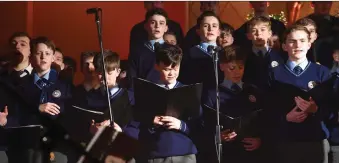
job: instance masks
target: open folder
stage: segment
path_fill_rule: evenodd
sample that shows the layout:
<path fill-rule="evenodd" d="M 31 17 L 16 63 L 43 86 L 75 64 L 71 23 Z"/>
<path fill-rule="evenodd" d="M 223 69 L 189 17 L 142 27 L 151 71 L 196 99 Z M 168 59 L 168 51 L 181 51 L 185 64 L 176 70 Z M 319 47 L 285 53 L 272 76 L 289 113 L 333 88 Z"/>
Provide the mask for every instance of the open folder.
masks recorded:
<path fill-rule="evenodd" d="M 278 106 L 279 107 L 283 107 L 289 110 L 293 109 L 296 105 L 295 101 L 295 97 L 299 96 L 305 100 L 309 101 L 310 97 L 314 100 L 317 105 L 320 106 L 328 103 L 332 96 L 334 91 L 334 84 L 337 78 L 337 75 L 333 75 L 332 77 L 325 81 L 321 83 L 317 83 L 312 81 L 309 81 L 308 85 L 309 89 L 308 91 L 300 88 L 291 84 L 283 83 L 278 81 L 274 81 L 272 84 L 272 90 L 274 94 L 275 102 L 279 102 L 274 104 Z"/>
<path fill-rule="evenodd" d="M 189 118 L 194 118 L 200 116 L 200 107 L 202 88 L 202 84 L 196 84 L 170 89 L 170 90 L 165 88 L 146 80 L 138 78 L 134 78 L 134 88 L 135 102 L 136 108 L 135 110 L 138 121 L 149 122 L 153 122 L 154 116 L 161 115 L 171 116 L 182 120 L 186 120 Z"/>
<path fill-rule="evenodd" d="M 253 136 L 257 134 L 258 130 L 259 129 L 255 127 L 258 125 L 258 120 L 260 113 L 263 109 L 259 109 L 248 113 L 241 116 L 235 117 L 230 116 L 221 112 L 219 112 L 219 118 L 221 127 L 222 126 L 223 130 L 228 129 L 237 133 L 237 135 L 242 136 L 246 136 L 250 135 Z M 217 110 L 209 106 L 205 105 L 203 105 L 204 111 L 204 119 L 208 125 L 209 127 L 216 126 L 217 122 Z"/>

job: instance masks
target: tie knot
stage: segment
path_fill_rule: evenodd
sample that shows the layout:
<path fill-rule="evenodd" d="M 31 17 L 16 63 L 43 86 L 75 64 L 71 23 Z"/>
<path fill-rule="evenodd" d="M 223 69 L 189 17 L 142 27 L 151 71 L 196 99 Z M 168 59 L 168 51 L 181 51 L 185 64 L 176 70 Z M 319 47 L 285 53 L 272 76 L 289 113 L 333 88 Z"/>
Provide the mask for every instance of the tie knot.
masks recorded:
<path fill-rule="evenodd" d="M 300 66 L 296 66 L 293 70 L 295 74 L 296 73 L 298 75 L 302 73 L 303 70 L 302 69 Z"/>
<path fill-rule="evenodd" d="M 234 83 L 233 84 L 231 87 L 232 91 L 236 92 L 237 93 L 242 91 L 240 90 L 242 90 L 238 84 Z"/>
<path fill-rule="evenodd" d="M 165 88 L 167 89 L 170 89 L 168 84 L 165 84 Z"/>
<path fill-rule="evenodd" d="M 48 80 L 44 78 L 40 78 L 36 83 L 40 89 L 42 89 L 48 85 Z"/>

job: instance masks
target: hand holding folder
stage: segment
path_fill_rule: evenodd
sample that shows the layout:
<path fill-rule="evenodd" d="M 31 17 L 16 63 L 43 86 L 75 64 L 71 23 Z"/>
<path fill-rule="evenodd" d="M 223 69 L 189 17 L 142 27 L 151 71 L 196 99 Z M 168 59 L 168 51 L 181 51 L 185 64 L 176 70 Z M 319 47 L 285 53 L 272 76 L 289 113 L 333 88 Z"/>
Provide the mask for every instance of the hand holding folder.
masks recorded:
<path fill-rule="evenodd" d="M 327 104 L 329 100 L 331 95 L 332 95 L 334 83 L 337 78 L 336 74 L 329 79 L 319 84 L 316 83 L 311 81 L 308 83 L 309 87 L 313 87 L 308 91 L 297 87 L 291 84 L 284 83 L 277 81 L 273 82 L 272 85 L 272 89 L 275 93 L 274 92 L 275 100 L 274 101 L 279 103 L 274 104 L 276 105 L 276 106 L 284 108 L 290 111 L 297 105 L 297 101 L 303 101 L 300 99 L 301 98 L 306 101 L 313 102 L 318 106 L 325 104 Z M 314 111 L 314 108 L 309 108 L 313 111 Z M 300 107 L 298 111 L 302 111 Z M 296 99 L 296 97 L 301 97 L 299 98 Z"/>
<path fill-rule="evenodd" d="M 143 79 L 135 78 L 134 81 L 134 86 L 135 104 L 137 108 L 136 113 L 137 119 L 148 123 L 152 123 L 155 116 L 169 116 L 174 117 L 181 120 L 187 120 L 190 118 L 195 118 L 200 116 L 200 103 L 202 88 L 202 84 L 197 84 L 191 85 L 175 88 L 169 90 L 158 85 L 150 82 Z"/>
<path fill-rule="evenodd" d="M 220 112 L 219 114 L 220 118 L 220 125 L 222 125 L 224 130 L 230 130 L 229 133 L 232 133 L 233 130 L 237 135 L 243 136 L 248 135 L 254 134 L 253 133 L 255 129 L 250 125 L 252 125 L 257 121 L 259 113 L 263 110 L 261 108 L 260 110 L 256 110 L 244 115 L 237 117 L 233 117 Z M 215 126 L 216 124 L 216 110 L 206 105 L 204 105 L 204 113 L 205 119 L 210 126 Z"/>

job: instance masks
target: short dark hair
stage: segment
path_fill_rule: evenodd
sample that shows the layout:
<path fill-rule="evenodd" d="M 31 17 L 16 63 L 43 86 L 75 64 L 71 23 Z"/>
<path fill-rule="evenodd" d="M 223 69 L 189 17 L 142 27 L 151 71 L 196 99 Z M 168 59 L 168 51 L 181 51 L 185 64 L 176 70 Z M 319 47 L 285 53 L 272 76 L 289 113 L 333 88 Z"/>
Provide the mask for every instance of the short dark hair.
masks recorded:
<path fill-rule="evenodd" d="M 11 44 L 12 44 L 13 39 L 17 37 L 25 37 L 29 38 L 30 41 L 31 39 L 31 38 L 28 33 L 24 32 L 15 32 L 15 34 L 14 32 L 8 40 L 8 43 Z"/>
<path fill-rule="evenodd" d="M 75 71 L 76 73 L 77 67 L 76 61 L 72 58 L 73 57 L 68 56 L 64 56 L 64 64 L 68 66 L 68 68 L 72 68 L 74 73 Z"/>
<path fill-rule="evenodd" d="M 221 31 L 225 31 L 231 33 L 229 34 L 233 35 L 234 29 L 232 26 L 226 23 L 223 23 L 221 26 Z"/>
<path fill-rule="evenodd" d="M 304 31 L 307 35 L 308 40 L 310 40 L 310 33 L 307 29 L 306 27 L 298 25 L 294 25 L 290 27 L 285 30 L 283 37 L 283 42 L 286 43 L 286 40 L 289 34 L 296 31 Z"/>
<path fill-rule="evenodd" d="M 221 27 L 221 21 L 220 19 L 214 12 L 210 11 L 206 11 L 204 12 L 198 17 L 197 21 L 197 25 L 198 25 L 200 26 L 203 21 L 205 17 L 212 16 L 216 18 L 218 20 L 219 24 L 219 30 Z"/>
<path fill-rule="evenodd" d="M 155 8 L 151 10 L 146 12 L 145 19 L 146 23 L 150 18 L 151 17 L 155 15 L 160 15 L 164 17 L 165 17 L 166 23 L 167 25 L 168 19 L 168 15 L 166 11 L 164 9 L 160 8 Z"/>
<path fill-rule="evenodd" d="M 175 33 L 171 31 L 168 31 L 163 34 L 165 35 L 173 35 L 176 39 L 176 37 Z"/>
<path fill-rule="evenodd" d="M 240 61 L 244 63 L 246 63 L 245 62 L 247 58 L 246 53 L 247 55 L 247 51 L 242 48 L 239 47 L 234 45 L 230 45 L 223 48 L 219 53 L 220 63 L 228 63 L 236 61 Z"/>
<path fill-rule="evenodd" d="M 108 72 L 114 70 L 118 68 L 120 68 L 120 58 L 118 54 L 119 53 L 114 52 L 110 50 L 104 50 L 104 62 L 106 70 L 106 72 Z M 102 57 L 100 52 L 98 55 L 95 55 L 93 62 L 94 63 L 95 71 L 101 73 L 105 72 L 104 71 L 102 67 Z"/>
<path fill-rule="evenodd" d="M 81 62 L 80 67 L 82 71 L 83 69 L 83 62 L 88 58 L 93 57 L 94 58 L 96 54 L 97 56 L 97 52 L 93 51 L 85 51 L 87 52 L 82 52 L 80 56 L 80 64 Z"/>
<path fill-rule="evenodd" d="M 162 62 L 164 65 L 168 66 L 172 65 L 172 67 L 174 67 L 181 64 L 179 63 L 181 62 L 183 53 L 181 48 L 178 46 L 165 43 L 164 44 L 157 46 L 155 46 L 156 58 L 156 64 L 158 65 Z"/>
<path fill-rule="evenodd" d="M 39 36 L 41 37 L 38 37 L 34 39 L 30 42 L 30 46 L 31 54 L 34 54 L 36 51 L 37 45 L 41 43 L 46 45 L 48 48 L 52 49 L 53 53 L 54 54 L 56 50 L 56 49 L 55 45 L 53 41 L 44 36 Z"/>
<path fill-rule="evenodd" d="M 267 23 L 268 25 L 268 27 L 271 31 L 271 23 L 270 19 L 264 16 L 256 16 L 252 18 L 247 24 L 247 32 L 249 32 L 250 31 L 252 27 L 260 23 Z"/>
<path fill-rule="evenodd" d="M 63 54 L 62 50 L 58 47 L 56 47 L 55 50 L 56 51 L 60 52 L 62 54 L 63 56 Z"/>
<path fill-rule="evenodd" d="M 294 25 L 305 26 L 311 25 L 315 27 L 315 29 L 317 29 L 317 25 L 316 24 L 312 19 L 308 18 L 304 17 L 306 18 L 302 18 L 298 20 L 294 23 Z"/>

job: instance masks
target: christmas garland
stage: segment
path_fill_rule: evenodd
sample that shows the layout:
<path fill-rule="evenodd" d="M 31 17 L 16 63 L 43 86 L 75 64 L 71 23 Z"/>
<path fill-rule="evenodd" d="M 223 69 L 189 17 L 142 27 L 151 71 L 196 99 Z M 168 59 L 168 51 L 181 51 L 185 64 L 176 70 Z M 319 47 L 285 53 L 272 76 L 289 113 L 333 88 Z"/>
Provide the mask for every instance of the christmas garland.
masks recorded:
<path fill-rule="evenodd" d="M 277 20 L 281 21 L 282 22 L 286 25 L 287 25 L 287 22 L 285 14 L 282 10 L 279 14 L 270 14 L 269 17 L 274 19 Z M 254 11 L 251 12 L 253 13 L 247 14 L 246 19 L 249 20 L 253 18 L 254 16 Z"/>

